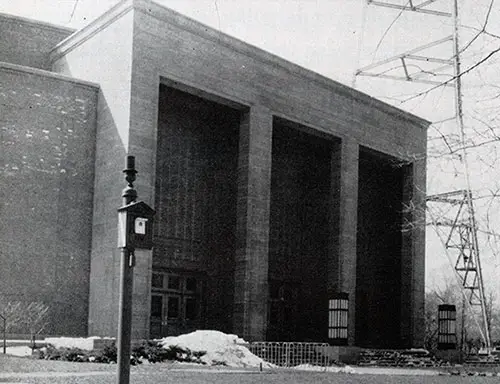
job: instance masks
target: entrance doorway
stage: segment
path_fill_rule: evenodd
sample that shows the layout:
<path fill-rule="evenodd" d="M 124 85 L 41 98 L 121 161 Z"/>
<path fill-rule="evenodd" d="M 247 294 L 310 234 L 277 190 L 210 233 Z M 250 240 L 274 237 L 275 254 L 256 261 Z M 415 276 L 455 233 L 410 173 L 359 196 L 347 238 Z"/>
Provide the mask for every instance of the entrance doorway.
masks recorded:
<path fill-rule="evenodd" d="M 201 302 L 202 280 L 197 276 L 179 273 L 153 272 L 151 300 L 150 333 L 151 338 L 158 338 L 177 335 L 191 332 L 201 327 Z"/>
<path fill-rule="evenodd" d="M 268 321 L 267 340 L 272 341 L 293 341 L 297 340 L 297 332 L 299 292 L 300 288 L 298 283 L 271 280 L 269 283 L 269 304 Z"/>
<path fill-rule="evenodd" d="M 403 230 L 403 208 L 404 174 L 405 170 L 400 161 L 367 148 L 361 147 L 359 153 L 358 201 L 357 222 L 356 305 L 356 345 L 368 348 L 396 348 L 402 344 L 400 336 L 402 303 L 401 295 L 402 279 Z"/>

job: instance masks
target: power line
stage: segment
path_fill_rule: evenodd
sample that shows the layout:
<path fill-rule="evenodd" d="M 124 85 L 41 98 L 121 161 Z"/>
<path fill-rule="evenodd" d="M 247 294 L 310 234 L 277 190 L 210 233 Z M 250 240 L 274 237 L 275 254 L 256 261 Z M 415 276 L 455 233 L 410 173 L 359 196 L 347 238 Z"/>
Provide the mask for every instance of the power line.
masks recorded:
<path fill-rule="evenodd" d="M 69 23 L 71 22 L 75 13 L 79 0 L 75 0 L 75 2 L 71 13 L 70 18 L 68 22 Z"/>

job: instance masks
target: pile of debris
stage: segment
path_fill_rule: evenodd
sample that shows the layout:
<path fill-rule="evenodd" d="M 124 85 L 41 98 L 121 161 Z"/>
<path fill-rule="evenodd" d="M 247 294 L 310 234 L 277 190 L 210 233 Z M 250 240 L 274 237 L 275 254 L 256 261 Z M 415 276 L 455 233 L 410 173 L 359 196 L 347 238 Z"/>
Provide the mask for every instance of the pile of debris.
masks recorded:
<path fill-rule="evenodd" d="M 437 359 L 425 349 L 408 349 L 406 350 L 366 350 L 362 351 L 359 357 L 358 364 L 360 366 L 396 367 L 402 367 L 409 368 L 416 367 L 420 368 L 427 367 L 439 367 L 443 365 L 443 362 Z"/>

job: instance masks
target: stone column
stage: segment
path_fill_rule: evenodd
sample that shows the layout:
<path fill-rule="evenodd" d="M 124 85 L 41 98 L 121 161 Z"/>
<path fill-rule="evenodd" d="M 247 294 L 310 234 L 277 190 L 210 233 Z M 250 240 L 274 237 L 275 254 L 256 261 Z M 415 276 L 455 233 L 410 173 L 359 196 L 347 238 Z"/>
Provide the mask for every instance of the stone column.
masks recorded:
<path fill-rule="evenodd" d="M 402 347 L 422 347 L 424 342 L 424 307 L 425 273 L 425 207 L 426 185 L 426 163 L 424 158 L 406 166 L 403 175 L 404 179 L 403 196 L 403 235 L 401 269 L 402 276 L 401 281 L 401 341 Z"/>
<path fill-rule="evenodd" d="M 359 144 L 352 138 L 343 138 L 337 149 L 332 152 L 332 169 L 333 195 L 337 200 L 336 206 L 338 223 L 337 232 L 338 261 L 331 265 L 337 268 L 329 273 L 329 278 L 337 281 L 337 291 L 349 293 L 348 332 L 348 345 L 355 345 L 355 326 L 356 292 L 357 230 L 358 184 Z"/>
<path fill-rule="evenodd" d="M 234 324 L 234 333 L 248 340 L 265 340 L 267 321 L 268 282 L 268 256 L 271 168 L 272 132 L 272 116 L 269 110 L 261 106 L 253 106 L 249 111 L 244 113 L 240 127 L 238 170 L 237 225 L 237 242 L 235 256 Z"/>

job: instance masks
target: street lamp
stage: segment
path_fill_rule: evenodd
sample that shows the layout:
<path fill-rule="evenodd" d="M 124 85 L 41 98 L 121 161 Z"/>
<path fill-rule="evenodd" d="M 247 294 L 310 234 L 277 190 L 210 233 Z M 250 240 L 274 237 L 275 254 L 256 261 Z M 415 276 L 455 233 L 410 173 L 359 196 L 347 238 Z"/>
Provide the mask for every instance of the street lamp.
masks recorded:
<path fill-rule="evenodd" d="M 443 304 L 438 306 L 438 350 L 447 350 L 456 349 L 456 309 L 455 305 Z"/>
<path fill-rule="evenodd" d="M 0 314 L 0 318 L 2 319 L 3 323 L 2 331 L 3 333 L 3 354 L 6 354 L 6 318 Z"/>
<path fill-rule="evenodd" d="M 328 338 L 331 345 L 348 345 L 348 320 L 349 298 L 348 293 L 340 292 L 333 295 L 328 301 Z"/>
<path fill-rule="evenodd" d="M 126 174 L 127 187 L 122 191 L 123 206 L 118 209 L 118 246 L 121 250 L 120 273 L 120 287 L 118 333 L 117 342 L 118 384 L 129 384 L 130 373 L 131 335 L 133 268 L 135 264 L 134 249 L 152 249 L 153 244 L 152 235 L 153 218 L 155 211 L 145 203 L 137 200 L 137 193 L 132 184 L 136 180 L 135 156 L 126 156 L 126 168 L 122 171 Z"/>

